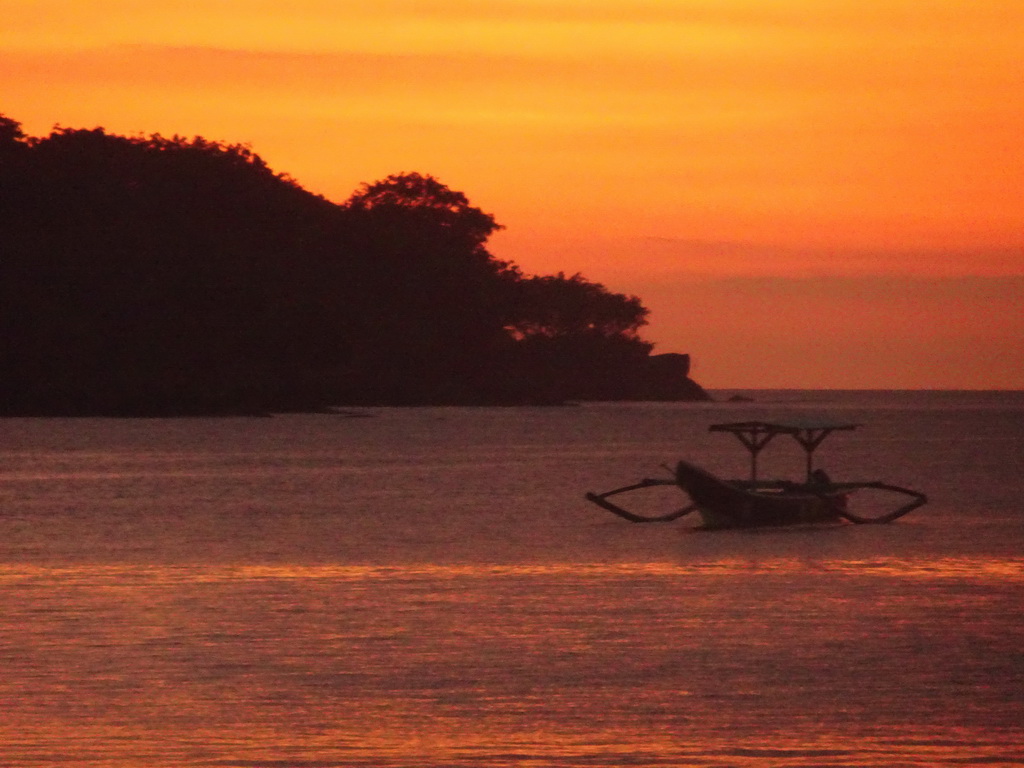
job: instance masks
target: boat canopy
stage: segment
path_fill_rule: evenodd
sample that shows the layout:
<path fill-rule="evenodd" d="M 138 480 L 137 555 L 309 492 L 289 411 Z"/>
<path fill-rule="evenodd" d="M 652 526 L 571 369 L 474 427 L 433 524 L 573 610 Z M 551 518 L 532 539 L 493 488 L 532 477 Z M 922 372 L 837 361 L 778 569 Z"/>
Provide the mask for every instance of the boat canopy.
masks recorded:
<path fill-rule="evenodd" d="M 726 432 L 735 435 L 751 454 L 751 481 L 757 481 L 757 455 L 775 436 L 783 434 L 791 435 L 805 451 L 807 477 L 809 481 L 813 471 L 813 452 L 827 436 L 836 431 L 848 431 L 857 428 L 859 424 L 818 419 L 800 419 L 796 420 L 775 422 L 755 421 L 713 424 L 708 429 L 713 432 Z"/>

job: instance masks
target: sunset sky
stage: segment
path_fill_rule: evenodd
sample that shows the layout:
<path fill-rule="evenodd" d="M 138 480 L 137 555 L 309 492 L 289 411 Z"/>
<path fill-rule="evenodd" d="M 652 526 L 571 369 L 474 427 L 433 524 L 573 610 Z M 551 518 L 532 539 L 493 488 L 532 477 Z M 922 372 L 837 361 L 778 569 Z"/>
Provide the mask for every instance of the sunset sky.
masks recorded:
<path fill-rule="evenodd" d="M 0 0 L 0 111 L 40 136 L 57 124 L 127 133 L 177 134 L 248 143 L 273 167 L 332 200 L 343 201 L 362 183 L 407 170 L 433 174 L 508 227 L 492 241 L 492 251 L 531 273 L 580 272 L 616 291 L 638 294 L 653 313 L 645 335 L 658 349 L 693 353 L 695 378 L 707 387 L 882 388 L 1024 388 L 1024 2 L 1013 0 L 204 0 Z"/>

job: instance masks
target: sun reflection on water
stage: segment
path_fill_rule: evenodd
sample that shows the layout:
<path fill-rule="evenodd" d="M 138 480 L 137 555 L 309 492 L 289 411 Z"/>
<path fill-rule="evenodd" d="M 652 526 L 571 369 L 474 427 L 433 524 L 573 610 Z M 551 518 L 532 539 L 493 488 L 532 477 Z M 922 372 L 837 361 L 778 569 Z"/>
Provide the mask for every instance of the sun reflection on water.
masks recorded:
<path fill-rule="evenodd" d="M 263 580 L 302 581 L 328 580 L 342 582 L 376 581 L 396 578 L 445 580 L 471 578 L 571 577 L 579 579 L 599 579 L 619 577 L 676 577 L 722 575 L 746 576 L 826 573 L 839 575 L 911 578 L 1016 581 L 1024 581 L 1024 558 L 956 557 L 909 559 L 879 557 L 875 558 L 819 561 L 799 558 L 726 558 L 688 563 L 660 562 L 492 564 L 482 563 L 450 564 L 421 563 L 402 565 L 300 564 L 172 564 L 168 565 L 108 564 L 46 565 L 21 563 L 0 563 L 0 581 L 34 579 L 84 579 L 94 583 L 108 581 L 128 585 L 134 582 L 190 583 Z"/>
<path fill-rule="evenodd" d="M 227 564 L 0 565 L 0 700 L 5 704 L 0 743 L 26 767 L 63 761 L 94 768 L 246 767 L 549 766 L 888 766 L 972 761 L 1008 765 L 1021 736 L 1019 692 L 1024 670 L 1016 639 L 1000 629 L 1021 604 L 1024 558 L 850 559 L 726 558 L 703 562 L 392 565 Z"/>

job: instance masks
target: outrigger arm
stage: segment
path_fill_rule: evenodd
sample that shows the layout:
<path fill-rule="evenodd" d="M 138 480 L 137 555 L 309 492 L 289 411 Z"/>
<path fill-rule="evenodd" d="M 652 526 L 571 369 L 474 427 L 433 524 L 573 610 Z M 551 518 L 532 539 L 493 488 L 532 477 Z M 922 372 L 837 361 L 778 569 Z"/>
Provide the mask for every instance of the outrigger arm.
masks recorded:
<path fill-rule="evenodd" d="M 814 488 L 804 486 L 807 490 L 830 503 L 836 514 L 855 524 L 885 524 L 893 521 L 926 504 L 928 500 L 925 494 L 902 487 L 878 481 L 872 482 L 852 482 L 830 483 Z M 616 515 L 634 523 L 669 522 L 676 520 L 697 509 L 697 504 L 692 504 L 661 516 L 643 516 L 629 511 L 608 500 L 611 496 L 636 490 L 658 486 L 678 486 L 677 481 L 668 479 L 646 478 L 638 482 L 600 494 L 590 493 L 584 494 L 587 500 Z M 829 496 L 837 491 L 853 492 L 862 489 L 873 489 L 898 493 L 911 497 L 911 501 L 891 512 L 875 517 L 865 517 L 854 514 L 842 505 L 831 503 L 835 500 Z"/>
<path fill-rule="evenodd" d="M 844 508 L 837 508 L 836 513 L 854 524 L 886 524 L 899 518 L 927 503 L 928 499 L 925 494 L 895 485 L 876 481 L 874 482 L 859 482 L 837 483 L 832 484 L 832 489 L 853 491 L 863 489 L 872 489 L 895 492 L 912 497 L 910 502 L 889 513 L 872 518 L 858 516 Z"/>
<path fill-rule="evenodd" d="M 644 478 L 639 482 L 600 494 L 586 493 L 584 498 L 612 513 L 632 522 L 638 523 L 659 522 L 670 522 L 680 518 L 696 509 L 696 505 L 692 504 L 681 509 L 659 516 L 650 517 L 638 515 L 608 501 L 608 497 L 635 490 L 657 486 L 677 486 L 676 480 L 652 478 Z"/>

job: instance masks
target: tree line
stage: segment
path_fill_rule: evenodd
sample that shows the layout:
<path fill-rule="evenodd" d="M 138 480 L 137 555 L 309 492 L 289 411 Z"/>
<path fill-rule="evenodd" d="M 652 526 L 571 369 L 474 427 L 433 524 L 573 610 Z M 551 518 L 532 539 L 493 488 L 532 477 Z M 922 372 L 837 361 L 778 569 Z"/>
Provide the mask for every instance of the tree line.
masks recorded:
<path fill-rule="evenodd" d="M 486 244 L 501 224 L 432 176 L 405 172 L 362 187 L 341 205 L 309 192 L 286 174 L 276 173 L 250 147 L 193 137 L 121 136 L 98 129 L 55 128 L 47 137 L 27 137 L 18 122 L 0 115 L 0 412 L 8 414 L 167 414 L 307 410 L 334 405 L 513 404 L 592 399 L 694 399 L 705 395 L 686 375 L 683 356 L 658 360 L 639 333 L 649 313 L 638 298 L 613 292 L 579 275 L 525 275 L 515 264 L 493 257 Z"/>

